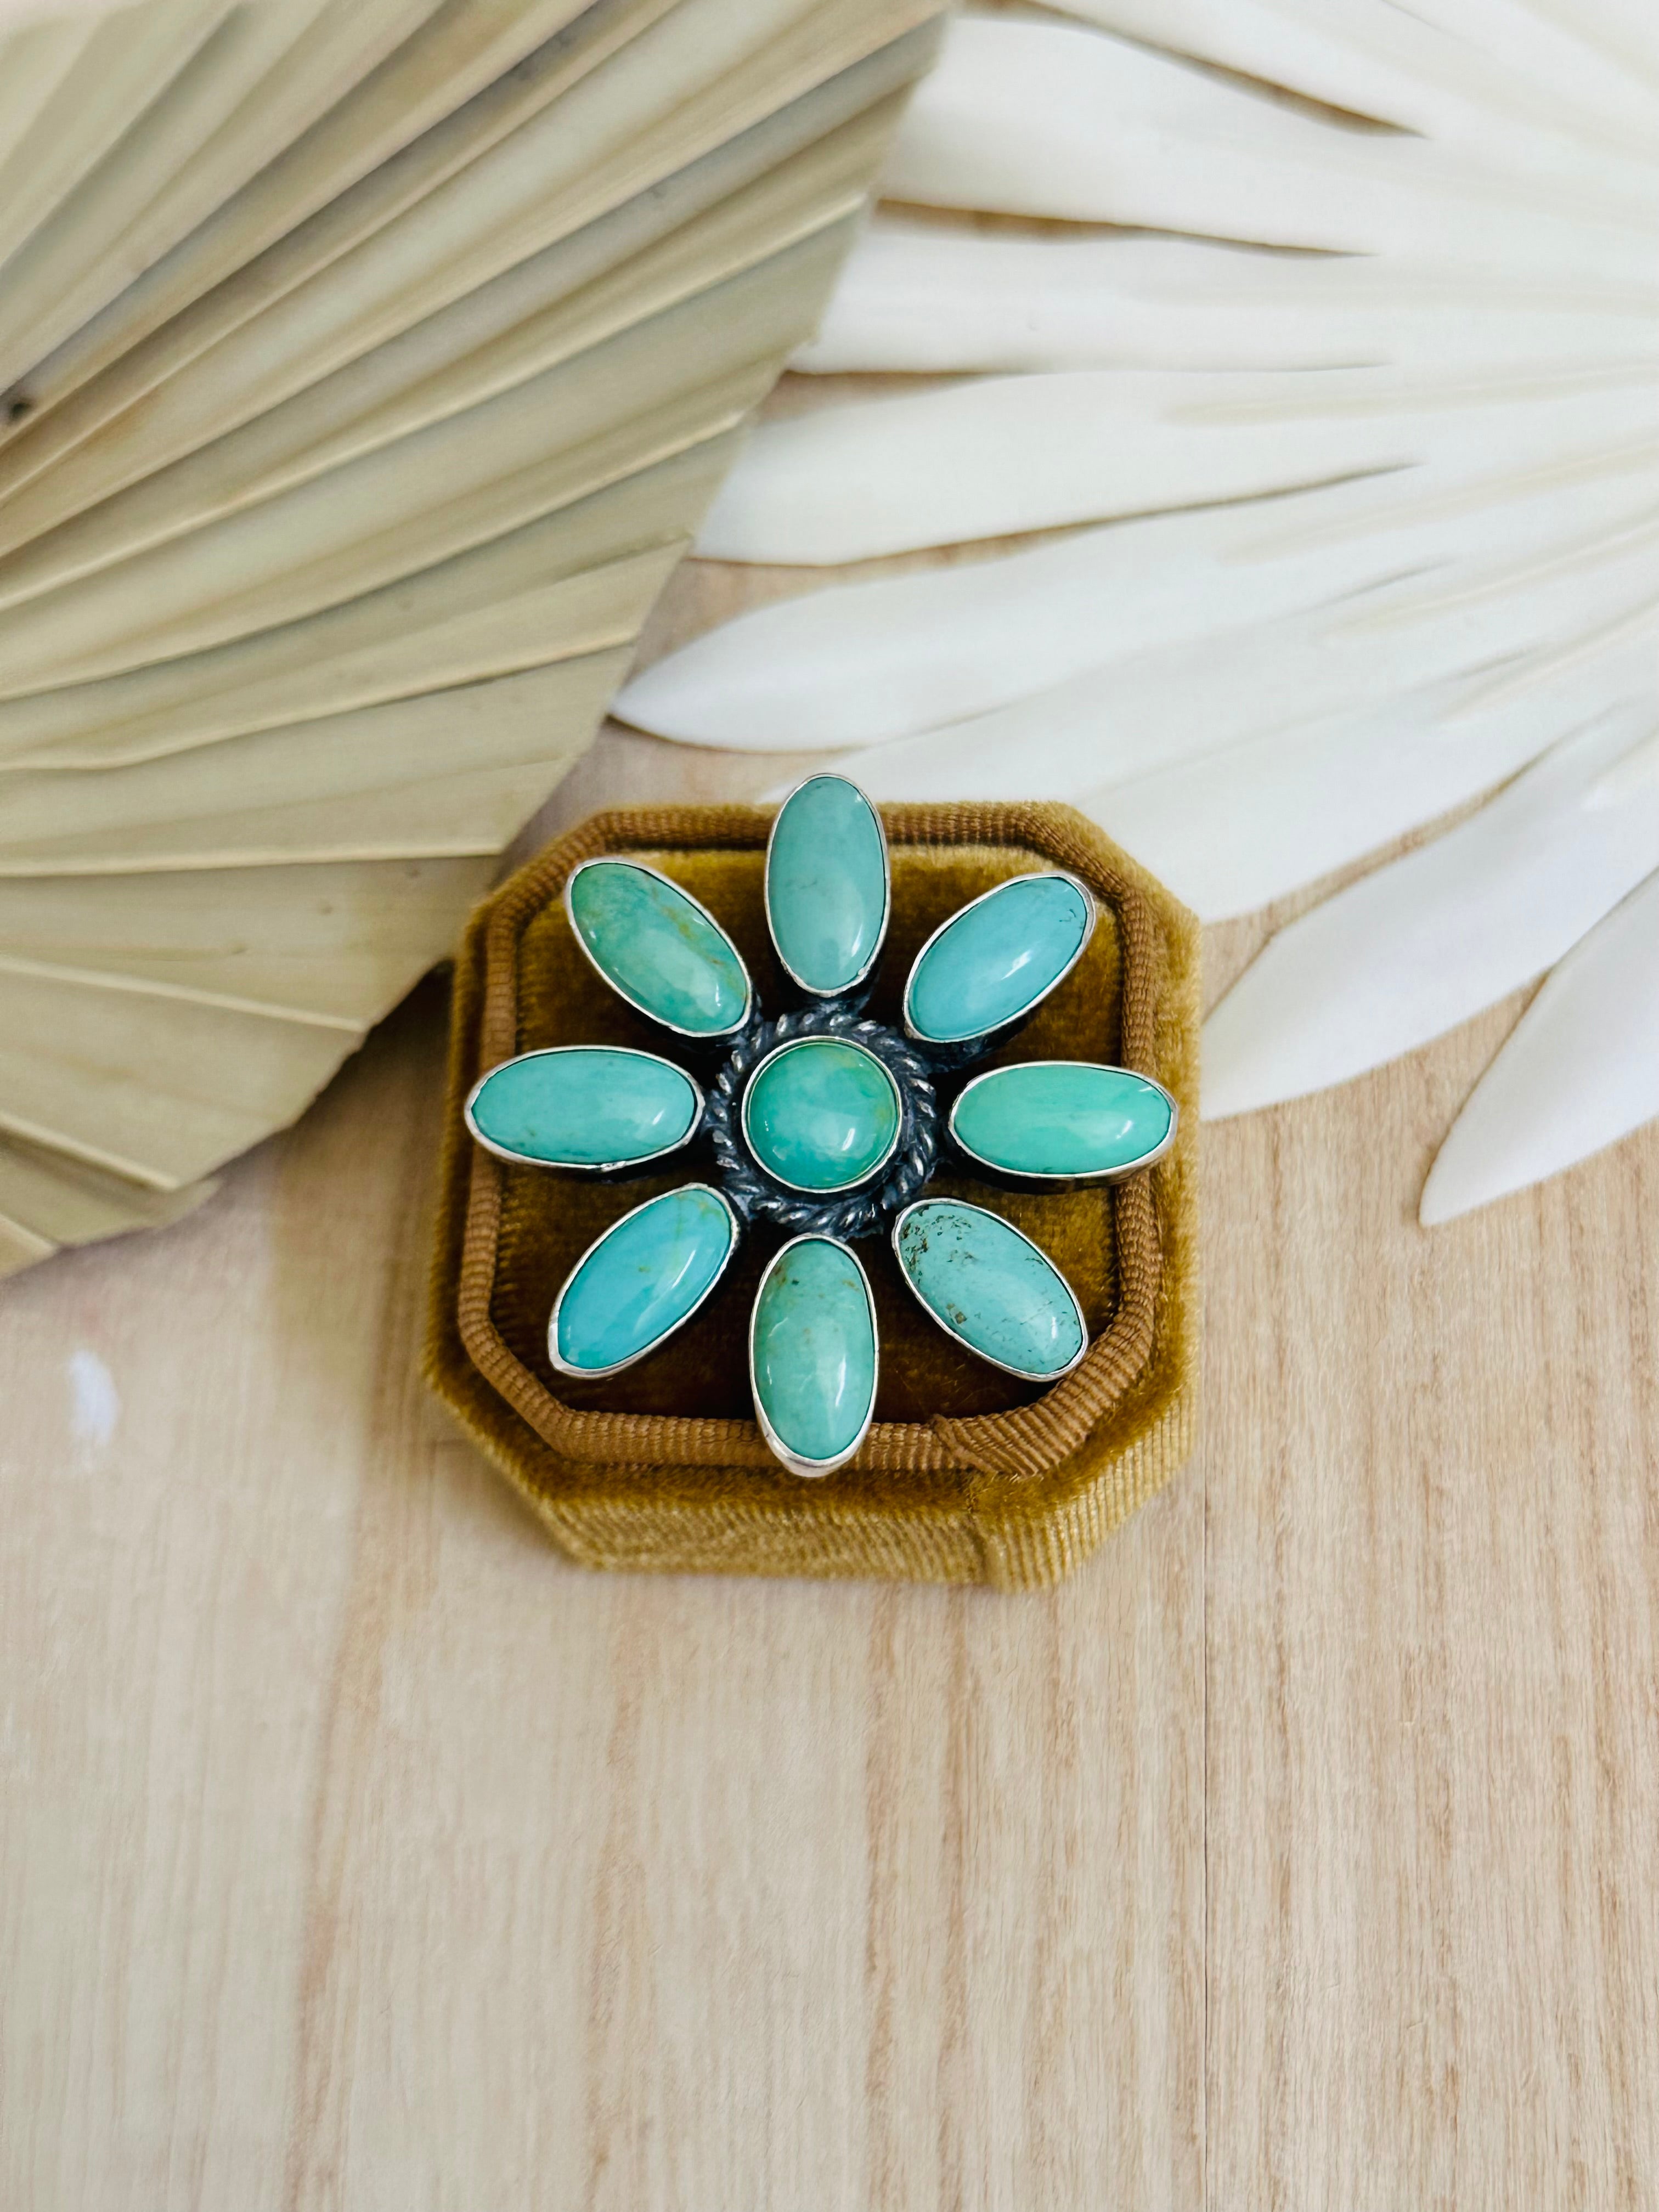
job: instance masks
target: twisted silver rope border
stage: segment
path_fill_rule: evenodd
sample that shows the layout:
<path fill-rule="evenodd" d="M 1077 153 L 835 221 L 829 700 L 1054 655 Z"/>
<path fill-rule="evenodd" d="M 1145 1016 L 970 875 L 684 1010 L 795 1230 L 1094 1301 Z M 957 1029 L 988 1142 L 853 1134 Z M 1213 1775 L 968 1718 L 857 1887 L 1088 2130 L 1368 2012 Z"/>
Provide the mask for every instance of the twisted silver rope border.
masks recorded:
<path fill-rule="evenodd" d="M 848 1008 L 830 1006 L 792 1011 L 750 1029 L 738 1040 L 709 1088 L 705 1119 L 724 1192 L 744 1224 L 772 1220 L 793 1233 L 818 1233 L 848 1241 L 883 1233 L 887 1218 L 918 1194 L 933 1173 L 938 1156 L 938 1109 L 931 1066 L 896 1032 Z M 871 1189 L 817 1197 L 788 1188 L 769 1176 L 757 1165 L 741 1136 L 740 1106 L 747 1076 L 763 1056 L 787 1041 L 814 1036 L 838 1036 L 859 1044 L 882 1060 L 896 1079 L 903 1110 L 898 1148 L 887 1177 Z"/>

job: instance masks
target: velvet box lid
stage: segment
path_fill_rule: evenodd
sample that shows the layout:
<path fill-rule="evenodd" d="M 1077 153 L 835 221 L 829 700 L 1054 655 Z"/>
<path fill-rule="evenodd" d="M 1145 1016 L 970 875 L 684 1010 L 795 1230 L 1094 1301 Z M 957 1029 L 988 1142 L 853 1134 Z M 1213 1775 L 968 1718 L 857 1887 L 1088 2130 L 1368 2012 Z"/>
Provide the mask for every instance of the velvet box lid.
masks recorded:
<path fill-rule="evenodd" d="M 824 1480 L 806 1482 L 781 1468 L 761 1438 L 749 1400 L 745 1332 L 755 1286 L 781 1231 L 751 1236 L 710 1304 L 657 1355 L 608 1380 L 580 1384 L 551 1372 L 544 1342 L 551 1300 L 574 1261 L 610 1222 L 689 1170 L 620 1185 L 578 1182 L 496 1159 L 467 1136 L 460 1106 L 478 1075 L 514 1054 L 566 1042 L 619 1042 L 661 1050 L 662 1036 L 611 994 L 575 947 L 560 898 L 571 868 L 601 852 L 636 854 L 684 885 L 726 925 L 773 1012 L 793 1000 L 765 929 L 763 875 L 769 809 L 629 809 L 592 817 L 521 868 L 474 915 L 458 960 L 427 1375 L 435 1390 L 574 1559 L 595 1568 L 906 1577 L 1033 1588 L 1063 1576 L 1180 1467 L 1190 1449 L 1196 1409 L 1199 1319 L 1196 1188 L 1199 931 L 1188 913 L 1084 817 L 1060 805 L 883 807 L 892 860 L 893 917 L 870 1012 L 890 1021 L 915 951 L 948 915 L 999 881 L 1039 866 L 1070 869 L 1097 894 L 1101 920 L 1082 963 L 990 1064 L 1056 1056 L 1115 1061 L 1164 1082 L 1182 1109 L 1176 1145 L 1152 1170 L 1119 1184 L 1012 1196 L 943 1176 L 930 1188 L 990 1201 L 1048 1252 L 1081 1297 L 1092 1339 L 1082 1365 L 1044 1391 L 987 1366 L 952 1344 L 916 1308 L 879 1239 L 861 1245 L 877 1301 L 883 1364 L 876 1423 L 854 1462 Z"/>

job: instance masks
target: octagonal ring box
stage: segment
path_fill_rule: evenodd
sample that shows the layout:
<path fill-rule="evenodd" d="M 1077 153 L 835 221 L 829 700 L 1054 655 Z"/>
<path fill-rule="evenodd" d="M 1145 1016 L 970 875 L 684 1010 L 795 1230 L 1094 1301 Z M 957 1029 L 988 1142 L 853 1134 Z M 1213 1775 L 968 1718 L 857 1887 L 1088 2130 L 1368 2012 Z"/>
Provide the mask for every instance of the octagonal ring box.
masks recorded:
<path fill-rule="evenodd" d="M 915 952 L 948 915 L 1006 877 L 1054 866 L 1073 872 L 1097 896 L 1100 921 L 1078 968 L 987 1064 L 1058 1057 L 1114 1062 L 1159 1079 L 1182 1108 L 1176 1144 L 1155 1166 L 1121 1182 L 1025 1194 L 941 1174 L 929 1188 L 991 1204 L 1043 1247 L 1080 1296 L 1092 1340 L 1082 1364 L 1045 1389 L 979 1362 L 937 1328 L 900 1282 L 884 1239 L 861 1243 L 877 1304 L 882 1361 L 876 1421 L 854 1460 L 825 1480 L 803 1481 L 773 1459 L 753 1419 L 745 1357 L 748 1316 L 763 1267 L 784 1233 L 762 1226 L 746 1237 L 714 1297 L 658 1353 L 623 1372 L 586 1383 L 554 1374 L 546 1354 L 547 1316 L 564 1276 L 605 1226 L 648 1196 L 708 1170 L 679 1158 L 669 1174 L 617 1184 L 565 1177 L 495 1158 L 468 1137 L 462 1104 L 477 1077 L 510 1055 L 557 1044 L 610 1042 L 674 1054 L 672 1043 L 611 994 L 574 945 L 560 896 L 572 867 L 602 853 L 639 854 L 700 899 L 733 937 L 769 1013 L 798 1001 L 769 943 L 762 881 L 771 811 L 744 807 L 638 809 L 599 814 L 543 851 L 475 914 L 458 959 L 426 1376 L 573 1559 L 594 1568 L 902 1578 L 1032 1589 L 1060 1578 L 1182 1466 L 1194 1433 L 1200 1322 L 1196 1188 L 1199 929 L 1192 916 L 1081 814 L 1056 804 L 884 806 L 892 864 L 892 920 L 869 1013 L 891 1024 Z"/>

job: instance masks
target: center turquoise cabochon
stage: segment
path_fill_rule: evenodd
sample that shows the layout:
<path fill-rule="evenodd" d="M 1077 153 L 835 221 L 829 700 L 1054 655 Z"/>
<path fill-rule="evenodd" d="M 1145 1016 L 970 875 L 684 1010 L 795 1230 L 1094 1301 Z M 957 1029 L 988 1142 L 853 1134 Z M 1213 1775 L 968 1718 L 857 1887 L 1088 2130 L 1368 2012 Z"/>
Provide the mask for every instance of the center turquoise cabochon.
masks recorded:
<path fill-rule="evenodd" d="M 826 774 L 810 778 L 788 796 L 774 823 L 766 863 L 766 900 L 769 925 L 783 967 L 806 990 L 824 997 L 849 990 L 864 978 L 878 956 L 886 929 L 890 896 L 887 848 L 879 819 L 866 794 L 845 778 Z"/>
<path fill-rule="evenodd" d="M 878 1372 L 876 1325 L 867 1284 L 856 1256 L 845 1245 L 827 1237 L 806 1237 L 785 1246 L 770 1262 L 757 1293 L 751 1322 L 750 1362 L 755 1401 L 771 1440 L 799 1473 L 827 1473 L 853 1454 L 868 1428 L 874 1406 Z"/>
<path fill-rule="evenodd" d="M 640 1011 L 681 1033 L 701 1037 L 724 1036 L 740 1028 L 749 1013 L 752 993 L 744 963 L 725 933 L 701 905 L 678 887 L 638 863 L 605 857 L 584 864 L 572 873 L 566 893 L 569 916 L 579 939 L 605 979 Z"/>
<path fill-rule="evenodd" d="M 743 1133 L 755 1158 L 766 1171 L 793 1188 L 820 1194 L 850 1188 L 873 1177 L 892 1156 L 901 1138 L 902 1105 L 895 1079 L 881 1060 L 861 1046 L 839 1037 L 807 1037 L 787 1044 L 763 1061 L 750 1079 L 743 1102 Z"/>

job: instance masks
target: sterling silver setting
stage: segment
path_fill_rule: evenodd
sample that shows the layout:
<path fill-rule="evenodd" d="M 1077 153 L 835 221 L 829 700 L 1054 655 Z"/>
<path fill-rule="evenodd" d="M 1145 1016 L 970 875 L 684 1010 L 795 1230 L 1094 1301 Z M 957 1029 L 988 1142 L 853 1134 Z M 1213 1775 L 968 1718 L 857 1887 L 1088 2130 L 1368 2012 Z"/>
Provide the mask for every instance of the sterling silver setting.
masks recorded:
<path fill-rule="evenodd" d="M 1178 1115 L 1163 1085 L 1126 1069 L 1170 1099 L 1169 1127 L 1157 1148 L 1130 1165 L 1081 1176 L 1015 1173 L 989 1162 L 956 1136 L 957 1107 L 991 1071 L 969 1077 L 966 1071 L 1016 1031 L 1075 971 L 1091 942 L 1100 911 L 1090 887 L 1069 869 L 1037 867 L 1004 878 L 940 922 L 922 945 L 903 987 L 902 1030 L 864 1018 L 866 991 L 888 940 L 894 902 L 890 852 L 878 810 L 854 785 L 881 839 L 884 898 L 879 930 L 868 961 L 846 986 L 831 993 L 806 985 L 779 951 L 771 898 L 776 819 L 766 844 L 767 924 L 782 969 L 806 1002 L 764 1020 L 752 976 L 726 927 L 665 871 L 628 853 L 595 854 L 572 867 L 562 890 L 565 916 L 587 967 L 636 1015 L 675 1038 L 703 1073 L 707 1089 L 677 1060 L 623 1044 L 552 1045 L 523 1058 L 611 1049 L 672 1066 L 690 1083 L 698 1111 L 684 1135 L 638 1159 L 552 1162 L 516 1152 L 484 1134 L 474 1108 L 497 1066 L 475 1083 L 463 1107 L 465 1127 L 480 1146 L 504 1162 L 546 1167 L 552 1174 L 623 1180 L 705 1145 L 715 1181 L 688 1181 L 678 1187 L 717 1198 L 728 1234 L 718 1266 L 691 1305 L 643 1348 L 604 1368 L 580 1368 L 561 1356 L 557 1337 L 567 1298 L 597 1253 L 629 1221 L 667 1194 L 660 1192 L 623 1214 L 586 1247 L 559 1286 L 546 1327 L 550 1367 L 557 1376 L 601 1382 L 649 1356 L 703 1311 L 727 1276 L 744 1230 L 773 1223 L 787 1238 L 762 1275 L 768 1283 L 782 1256 L 803 1241 L 824 1241 L 852 1254 L 866 1301 L 878 1382 L 881 1349 L 870 1274 L 851 1249 L 854 1241 L 885 1232 L 909 1292 L 931 1321 L 971 1357 L 1026 1384 L 1045 1388 L 1073 1372 L 1089 1353 L 1088 1326 L 1076 1291 L 1037 1243 L 1002 1214 L 965 1200 L 951 1201 L 1001 1224 L 1060 1281 L 1078 1328 L 1079 1351 L 1062 1368 L 1036 1374 L 986 1352 L 931 1306 L 897 1257 L 903 1231 L 921 1204 L 942 1153 L 970 1176 L 1008 1188 L 1044 1190 L 1124 1181 L 1158 1164 L 1176 1141 Z M 1059 971 L 994 1030 L 944 1041 L 925 1037 L 913 1022 L 916 974 L 940 938 L 968 913 L 1022 882 L 1059 878 L 1081 899 L 1081 938 Z M 744 984 L 741 1017 L 720 1031 L 695 1030 L 658 1015 L 606 971 L 575 923 L 574 891 L 586 870 L 607 863 L 636 870 L 684 899 L 735 960 Z M 818 1037 L 846 1041 L 878 1062 L 899 1104 L 898 1132 L 881 1159 L 852 1182 L 825 1192 L 793 1182 L 763 1167 L 749 1138 L 755 1077 L 787 1050 Z M 687 988 L 699 1004 L 719 1004 L 732 983 L 720 956 L 719 981 L 708 969 L 712 949 L 681 934 L 694 965 L 653 948 L 647 916 L 632 939 L 624 920 L 611 951 L 665 999 Z M 800 1477 L 822 1478 L 854 1456 L 875 1419 L 873 1395 L 855 1441 L 824 1462 L 802 1459 L 778 1435 L 755 1389 L 755 1310 L 750 1310 L 747 1343 L 749 1380 L 759 1432 L 780 1463 Z M 950 1308 L 969 1327 L 975 1305 L 988 1319 L 1002 1300 L 1018 1301 L 1021 1266 L 1002 1270 L 990 1254 L 975 1289 Z M 977 979 L 981 987 L 1005 982 L 1054 949 L 1054 937 L 1032 924 Z M 638 1261 L 669 1310 L 685 1245 L 642 1243 Z M 840 1380 L 810 1362 L 793 1379 L 818 1418 L 836 1412 Z M 848 886 L 868 921 L 871 858 L 861 824 L 830 809 L 849 829 L 840 854 L 848 866 L 857 838 L 858 882 Z M 799 888 L 816 898 L 816 851 L 807 852 Z M 831 944 L 847 941 L 830 910 L 817 909 Z M 605 1349 L 606 1306 L 596 1308 L 591 1341 Z M 787 1145 L 791 1124 L 787 1102 L 779 1101 L 779 1139 Z M 603 1121 L 605 1086 L 580 1111 Z M 942 1080 L 955 1095 L 947 1121 L 937 1091 Z M 596 1151 L 609 1141 L 602 1127 L 591 1136 Z M 793 793 L 829 775 L 803 777 Z"/>

